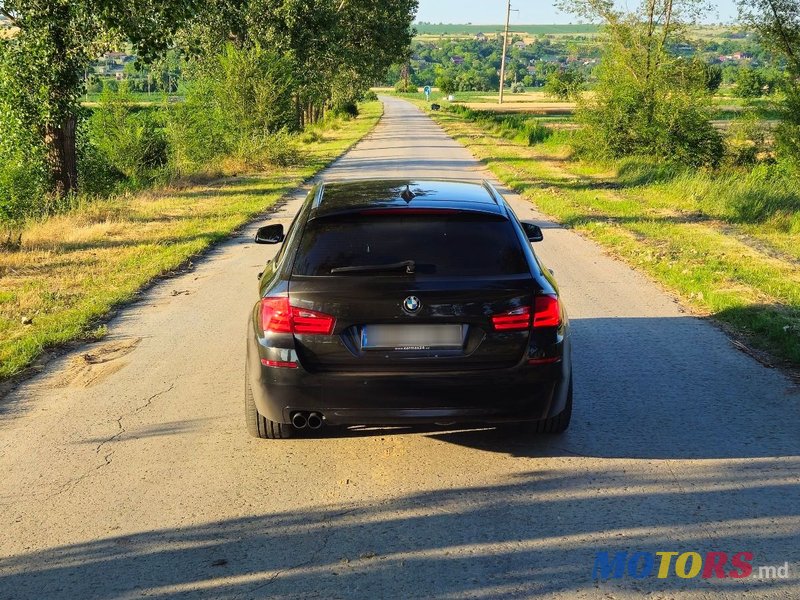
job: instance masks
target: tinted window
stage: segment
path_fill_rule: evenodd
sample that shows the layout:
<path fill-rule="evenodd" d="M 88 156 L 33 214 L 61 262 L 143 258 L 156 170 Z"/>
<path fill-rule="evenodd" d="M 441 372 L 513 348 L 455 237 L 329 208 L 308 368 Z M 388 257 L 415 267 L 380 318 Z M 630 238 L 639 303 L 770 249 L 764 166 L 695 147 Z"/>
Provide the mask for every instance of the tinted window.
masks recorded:
<path fill-rule="evenodd" d="M 317 219 L 309 222 L 301 240 L 293 272 L 297 275 L 319 276 L 331 274 L 331 270 L 340 267 L 390 264 L 410 260 L 416 262 L 416 273 L 446 276 L 480 276 L 520 274 L 530 272 L 511 222 L 482 215 L 359 215 L 354 216 Z M 374 271 L 347 275 L 347 276 L 374 275 Z M 402 268 L 395 273 L 402 275 Z"/>

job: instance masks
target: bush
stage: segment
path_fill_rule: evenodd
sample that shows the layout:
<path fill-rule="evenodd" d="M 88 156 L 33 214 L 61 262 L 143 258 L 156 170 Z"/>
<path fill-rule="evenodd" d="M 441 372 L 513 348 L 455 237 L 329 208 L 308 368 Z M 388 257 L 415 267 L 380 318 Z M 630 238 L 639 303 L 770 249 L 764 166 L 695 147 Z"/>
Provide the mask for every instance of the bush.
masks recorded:
<path fill-rule="evenodd" d="M 455 93 L 457 90 L 457 86 L 455 81 L 452 77 L 448 76 L 441 76 L 436 78 L 435 84 L 440 90 L 443 94 L 448 95 Z"/>
<path fill-rule="evenodd" d="M 562 101 L 579 98 L 585 84 L 585 78 L 581 72 L 573 68 L 567 69 L 559 69 L 552 72 L 547 76 L 544 88 L 545 93 Z"/>
<path fill-rule="evenodd" d="M 235 155 L 244 165 L 253 170 L 261 170 L 275 166 L 284 167 L 296 165 L 301 162 L 301 156 L 292 135 L 285 130 L 269 134 L 259 135 L 241 140 Z"/>
<path fill-rule="evenodd" d="M 49 180 L 46 162 L 46 151 L 31 129 L 21 126 L 20 122 L 10 119 L 0 120 L 0 246 L 11 248 L 18 246 L 21 239 L 21 229 L 27 219 L 39 215 L 45 208 L 45 198 L 49 189 Z M 0 103 L 0 113 L 5 108 Z"/>
<path fill-rule="evenodd" d="M 741 67 L 736 80 L 736 95 L 742 98 L 752 98 L 761 97 L 764 93 L 764 89 L 766 82 L 760 70 L 750 67 Z"/>
<path fill-rule="evenodd" d="M 96 77 L 92 77 L 87 85 L 86 89 L 87 93 L 95 94 L 103 92 L 103 81 Z"/>
<path fill-rule="evenodd" d="M 21 240 L 21 229 L 26 219 L 36 215 L 41 208 L 42 200 L 47 192 L 47 179 L 43 156 L 26 156 L 19 151 L 11 155 L 0 155 L 0 236 L 0 247 L 12 248 L 18 246 Z"/>
<path fill-rule="evenodd" d="M 732 121 L 728 133 L 728 161 L 735 166 L 754 165 L 760 157 L 766 154 L 767 146 L 768 128 L 760 117 L 755 111 L 750 110 L 743 113 Z"/>
<path fill-rule="evenodd" d="M 372 90 L 368 90 L 363 94 L 362 99 L 362 101 L 367 102 L 371 102 L 378 101 L 378 97 L 376 93 Z"/>
<path fill-rule="evenodd" d="M 354 118 L 358 116 L 359 112 L 358 105 L 354 102 L 348 102 L 338 105 L 334 105 L 331 111 L 335 117 Z"/>
<path fill-rule="evenodd" d="M 795 174 L 800 174 L 800 87 L 794 85 L 785 90 L 785 97 L 780 107 L 781 121 L 776 130 L 776 150 L 778 158 L 792 168 Z"/>
<path fill-rule="evenodd" d="M 705 64 L 705 81 L 706 87 L 709 93 L 714 94 L 718 92 L 723 80 L 723 69 L 719 65 Z"/>
<path fill-rule="evenodd" d="M 167 161 L 167 141 L 163 132 L 162 119 L 159 111 L 148 109 L 141 110 L 133 104 L 126 92 L 116 93 L 104 92 L 99 105 L 89 121 L 89 136 L 90 142 L 112 167 L 121 173 L 133 183 L 140 183 L 154 178 Z"/>
<path fill-rule="evenodd" d="M 289 60 L 258 46 L 241 50 L 229 44 L 221 54 L 196 64 L 196 73 L 187 89 L 185 102 L 170 107 L 166 125 L 166 134 L 169 141 L 170 169 L 174 175 L 182 175 L 214 168 L 214 162 L 232 154 L 241 155 L 241 145 L 253 144 L 261 149 L 270 135 L 282 130 L 293 131 L 297 126 L 297 117 L 292 98 Z"/>
<path fill-rule="evenodd" d="M 520 82 L 514 82 L 511 87 L 511 92 L 514 93 L 525 93 L 526 89 L 524 83 Z"/>
<path fill-rule="evenodd" d="M 395 85 L 395 92 L 399 93 L 408 94 L 415 94 L 419 93 L 418 87 L 410 82 L 406 82 L 405 80 L 399 80 Z"/>
<path fill-rule="evenodd" d="M 629 58 L 626 53 L 611 48 L 597 71 L 598 81 L 593 98 L 579 101 L 577 120 L 584 126 L 575 137 L 575 150 L 580 155 L 601 159 L 631 156 L 649 156 L 690 166 L 717 166 L 723 158 L 725 149 L 722 136 L 713 126 L 710 119 L 710 96 L 707 89 L 705 69 L 701 63 L 665 59 L 659 71 L 653 73 L 649 83 L 631 74 L 625 67 Z"/>

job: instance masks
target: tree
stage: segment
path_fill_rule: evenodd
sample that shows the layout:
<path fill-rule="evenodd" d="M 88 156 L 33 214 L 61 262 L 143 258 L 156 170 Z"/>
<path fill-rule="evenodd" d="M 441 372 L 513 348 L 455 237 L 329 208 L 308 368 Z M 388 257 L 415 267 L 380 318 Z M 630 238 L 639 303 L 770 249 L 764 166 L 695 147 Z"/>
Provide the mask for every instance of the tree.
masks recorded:
<path fill-rule="evenodd" d="M 785 98 L 781 106 L 781 121 L 776 133 L 778 154 L 795 164 L 796 168 L 800 171 L 800 2 L 796 0 L 741 0 L 739 4 L 741 17 L 744 22 L 757 31 L 763 43 L 773 52 L 784 59 L 788 76 L 782 82 L 785 94 Z"/>
<path fill-rule="evenodd" d="M 435 84 L 439 88 L 441 92 L 447 95 L 453 94 L 456 90 L 456 83 L 450 76 L 444 75 L 436 78 Z"/>
<path fill-rule="evenodd" d="M 764 93 L 764 88 L 766 84 L 765 80 L 760 70 L 752 67 L 740 67 L 736 81 L 736 95 L 742 98 L 754 98 L 761 97 Z"/>
<path fill-rule="evenodd" d="M 566 69 L 560 69 L 552 71 L 547 77 L 544 90 L 547 94 L 563 101 L 579 98 L 585 83 L 585 78 L 581 72 L 573 67 Z"/>
<path fill-rule="evenodd" d="M 83 91 L 83 73 L 90 62 L 113 40 L 128 40 L 142 59 L 147 60 L 165 51 L 177 28 L 195 11 L 195 0 L 131 0 L 124 2 L 109 0 L 0 0 L 0 13 L 17 29 L 16 34 L 0 41 L 0 126 L 22 127 L 35 132 L 35 141 L 44 147 L 52 189 L 61 196 L 77 189 L 76 127 L 80 111 L 79 98 Z"/>
<path fill-rule="evenodd" d="M 788 70 L 795 78 L 800 77 L 800 2 L 796 0 L 739 0 L 740 15 L 743 21 L 757 31 L 763 43 L 774 52 L 783 57 L 786 61 Z"/>
<path fill-rule="evenodd" d="M 191 27 L 190 44 L 204 50 L 206 54 L 213 54 L 222 43 L 231 40 L 240 47 L 256 44 L 273 49 L 292 63 L 294 94 L 298 116 L 297 127 L 318 120 L 327 104 L 352 103 L 371 85 L 381 80 L 391 65 L 408 59 L 413 31 L 411 25 L 417 6 L 417 0 L 392 0 L 384 3 L 371 0 L 214 0 L 208 2 Z"/>
<path fill-rule="evenodd" d="M 717 165 L 724 151 L 723 139 L 711 124 L 711 100 L 707 85 L 704 63 L 670 54 L 669 49 L 683 38 L 687 25 L 695 21 L 703 6 L 699 0 L 643 0 L 634 12 L 619 11 L 612 0 L 562 0 L 561 7 L 585 17 L 603 21 L 607 44 L 600 64 L 596 71 L 597 83 L 594 96 L 580 100 L 577 117 L 585 127 L 581 134 L 581 149 L 586 153 L 616 157 L 641 154 L 691 165 Z"/>
<path fill-rule="evenodd" d="M 715 94 L 719 89 L 723 80 L 723 70 L 719 65 L 707 64 L 705 67 L 705 74 L 706 86 L 710 94 Z"/>

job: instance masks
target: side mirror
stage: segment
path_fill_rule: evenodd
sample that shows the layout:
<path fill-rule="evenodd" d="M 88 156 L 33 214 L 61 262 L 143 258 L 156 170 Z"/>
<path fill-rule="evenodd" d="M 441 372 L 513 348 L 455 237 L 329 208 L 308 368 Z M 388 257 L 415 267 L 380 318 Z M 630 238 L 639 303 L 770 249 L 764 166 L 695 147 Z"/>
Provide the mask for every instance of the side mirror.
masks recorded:
<path fill-rule="evenodd" d="M 540 227 L 531 221 L 522 221 L 521 224 L 525 233 L 527 237 L 530 242 L 539 242 L 543 241 L 543 233 Z"/>
<path fill-rule="evenodd" d="M 255 237 L 255 243 L 260 244 L 278 244 L 283 242 L 285 236 L 284 233 L 284 229 L 282 224 L 274 224 L 262 227 L 257 230 Z"/>

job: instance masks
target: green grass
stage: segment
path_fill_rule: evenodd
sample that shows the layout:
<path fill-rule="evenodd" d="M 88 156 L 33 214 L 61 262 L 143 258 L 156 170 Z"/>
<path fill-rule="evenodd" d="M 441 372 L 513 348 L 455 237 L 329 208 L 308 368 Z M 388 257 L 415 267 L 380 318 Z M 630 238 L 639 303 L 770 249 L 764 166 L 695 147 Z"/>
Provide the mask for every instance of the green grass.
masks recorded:
<path fill-rule="evenodd" d="M 0 251 L 0 381 L 21 372 L 41 355 L 44 350 L 72 341 L 102 336 L 106 329 L 97 322 L 111 310 L 133 299 L 139 290 L 154 279 L 177 269 L 189 259 L 203 252 L 261 213 L 337 157 L 372 129 L 382 114 L 381 103 L 375 102 L 363 105 L 361 115 L 355 120 L 329 122 L 325 128 L 316 125 L 313 135 L 300 142 L 304 157 L 301 165 L 247 176 L 216 180 L 205 184 L 183 184 L 122 197 L 88 203 L 69 213 L 31 224 L 24 231 L 22 248 L 18 251 Z"/>
<path fill-rule="evenodd" d="M 755 347 L 800 366 L 800 186 L 797 179 L 764 166 L 751 170 L 731 168 L 716 172 L 688 170 L 642 160 L 629 160 L 605 164 L 571 161 L 567 132 L 558 132 L 533 147 L 491 122 L 448 111 L 433 114 L 443 127 L 487 165 L 499 178 L 556 220 L 590 237 L 679 295 L 697 313 L 711 316 Z"/>

